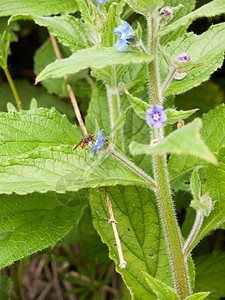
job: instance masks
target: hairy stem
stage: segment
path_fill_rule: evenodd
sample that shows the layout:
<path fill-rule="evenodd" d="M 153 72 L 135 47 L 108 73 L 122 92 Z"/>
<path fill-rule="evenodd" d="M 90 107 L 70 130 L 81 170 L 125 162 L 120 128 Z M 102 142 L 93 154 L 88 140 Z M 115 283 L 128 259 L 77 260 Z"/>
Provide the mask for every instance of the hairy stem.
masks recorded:
<path fill-rule="evenodd" d="M 136 173 L 146 180 L 150 184 L 151 188 L 156 188 L 156 185 L 153 179 L 149 176 L 142 170 L 136 166 L 136 165 L 131 162 L 125 157 L 123 156 L 119 153 L 113 149 L 111 148 L 109 148 L 108 151 L 110 154 L 114 155 L 114 156 L 125 164 Z"/>
<path fill-rule="evenodd" d="M 124 260 L 123 251 L 122 253 L 122 248 L 119 236 L 117 229 L 116 224 L 117 223 L 114 217 L 113 210 L 113 208 L 109 197 L 108 192 L 106 187 L 102 187 L 102 188 L 104 191 L 106 196 L 107 204 L 110 216 L 109 222 L 112 226 L 112 227 L 114 234 L 115 239 L 118 252 L 119 259 L 120 263 L 119 265 L 120 269 L 125 269 L 126 265 L 126 261 Z"/>
<path fill-rule="evenodd" d="M 171 197 L 166 166 L 166 156 L 162 154 L 154 155 L 153 160 L 154 170 L 157 187 L 157 193 L 159 208 L 161 213 L 162 221 L 164 226 L 165 234 L 168 245 L 172 263 L 177 292 L 181 299 L 185 299 L 189 294 L 188 281 L 186 266 L 183 253 L 182 252 L 182 245 L 180 233 L 175 214 Z"/>
<path fill-rule="evenodd" d="M 176 72 L 177 68 L 174 66 L 169 73 L 167 78 L 161 90 L 161 98 L 163 98 L 163 95 L 166 90 L 170 84 L 172 80 L 174 75 Z"/>
<path fill-rule="evenodd" d="M 159 85 L 158 65 L 157 64 L 157 52 L 158 38 L 155 33 L 156 33 L 158 29 L 158 25 L 157 18 L 152 15 L 150 15 L 147 20 L 148 21 L 149 39 L 149 54 L 153 54 L 154 58 L 149 64 L 148 67 L 149 75 L 150 95 L 150 103 L 154 105 L 159 103 L 160 96 Z"/>
<path fill-rule="evenodd" d="M 197 210 L 196 217 L 193 227 L 187 239 L 183 248 L 183 253 L 185 257 L 187 257 L 191 250 L 190 247 L 195 238 L 200 230 L 201 226 L 203 222 L 204 218 L 203 214 L 201 210 Z"/>
<path fill-rule="evenodd" d="M 153 156 L 153 164 L 156 186 L 157 186 L 156 193 L 158 199 L 159 209 L 161 214 L 163 226 L 170 254 L 173 271 L 177 293 L 181 299 L 185 299 L 189 295 L 188 278 L 184 256 L 182 250 L 182 241 L 179 228 L 173 207 L 173 203 L 171 198 L 169 182 L 168 178 L 166 156 L 163 154 L 157 154 Z M 159 104 L 162 102 L 161 98 L 157 59 L 158 41 L 157 35 L 158 25 L 157 17 L 153 14 L 148 17 L 149 43 L 149 53 L 154 55 L 153 61 L 149 63 L 149 73 L 150 95 L 152 104 Z M 163 139 L 163 128 L 153 129 L 152 134 L 152 139 Z"/>
<path fill-rule="evenodd" d="M 8 70 L 7 66 L 6 65 L 3 69 L 8 81 L 14 96 L 17 106 L 17 107 L 19 111 L 22 110 L 22 105 L 19 97 L 15 86 L 11 76 Z"/>
<path fill-rule="evenodd" d="M 114 126 L 116 121 L 120 118 L 121 114 L 120 105 L 121 107 L 120 99 L 120 95 L 117 87 L 111 87 L 108 85 L 106 85 L 108 100 L 109 109 L 110 117 L 111 130 L 112 130 Z M 124 150 L 124 146 L 123 139 L 124 141 L 123 134 L 123 128 L 120 129 L 113 133 L 113 139 L 114 143 L 119 150 L 120 148 L 123 152 Z"/>
<path fill-rule="evenodd" d="M 81 115 L 76 99 L 76 98 L 73 92 L 72 88 L 70 84 L 66 84 L 66 87 L 68 91 L 70 99 L 74 109 L 76 117 L 84 135 L 87 135 L 88 133 L 87 131 Z M 48 28 L 49 35 L 55 52 L 56 56 L 58 59 L 62 59 L 61 53 L 56 40 L 54 36 L 50 33 L 50 32 Z M 68 76 L 67 73 L 64 77 L 65 81 L 66 80 Z"/>

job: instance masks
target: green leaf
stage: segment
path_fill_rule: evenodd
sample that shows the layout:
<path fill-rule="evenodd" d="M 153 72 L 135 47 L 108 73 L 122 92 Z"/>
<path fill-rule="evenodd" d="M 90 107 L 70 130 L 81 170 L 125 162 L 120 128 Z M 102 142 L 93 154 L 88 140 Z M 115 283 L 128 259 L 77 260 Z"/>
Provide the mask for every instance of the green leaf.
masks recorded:
<path fill-rule="evenodd" d="M 152 12 L 158 8 L 159 8 L 163 5 L 163 1 L 161 0 L 125 0 L 130 7 L 135 11 L 146 16 L 150 15 Z"/>
<path fill-rule="evenodd" d="M 0 217 L 1 221 L 0 230 L 0 267 L 2 268 L 12 264 L 13 262 L 33 253 L 42 250 L 63 238 L 70 230 L 74 224 L 78 222 L 82 214 L 84 208 L 87 204 L 87 200 L 85 192 L 69 193 L 64 194 L 48 193 L 43 195 L 36 193 L 27 196 L 11 195 L 1 195 L 0 199 L 1 211 Z"/>
<path fill-rule="evenodd" d="M 10 300 L 10 295 L 9 297 L 12 287 L 13 289 L 13 282 L 11 278 L 12 277 L 7 277 L 3 275 L 2 270 L 0 273 L 0 299 L 5 300 Z"/>
<path fill-rule="evenodd" d="M 124 75 L 123 77 L 123 81 L 125 84 L 127 91 L 128 89 L 131 94 L 134 94 L 140 91 L 145 90 L 146 87 L 145 84 L 148 72 L 146 63 L 141 63 L 143 64 L 131 64 L 131 65 L 128 70 Z"/>
<path fill-rule="evenodd" d="M 115 240 L 111 225 L 108 223 L 109 215 L 104 192 L 99 189 L 92 190 L 90 194 L 90 202 L 93 218 L 94 226 L 100 235 L 103 242 L 108 244 L 110 251 L 110 257 L 116 261 L 116 266 L 117 272 L 121 273 L 125 282 L 135 299 L 156 299 L 146 281 L 143 272 L 147 272 L 158 279 L 162 281 L 167 285 L 172 286 L 173 280 L 171 276 L 170 261 L 166 243 L 164 236 L 156 201 L 154 194 L 148 189 L 135 186 L 118 186 L 107 188 L 112 205 L 115 219 L 117 222 L 117 228 L 120 239 L 125 260 L 127 264 L 125 269 L 120 269 L 117 249 L 115 246 Z"/>
<path fill-rule="evenodd" d="M 126 93 L 126 94 L 134 110 L 139 117 L 145 120 L 146 120 L 146 110 L 152 107 L 152 106 L 140 99 L 136 97 L 135 97 L 127 92 Z M 186 119 L 187 118 L 198 110 L 199 109 L 195 109 L 187 111 L 183 111 L 183 110 L 178 111 L 175 109 L 167 109 L 165 111 L 167 115 L 167 122 L 170 123 L 175 123 L 180 120 L 182 119 Z"/>
<path fill-rule="evenodd" d="M 123 127 L 124 124 L 126 119 L 127 114 L 131 108 L 131 106 L 130 106 L 126 108 L 122 114 L 119 119 L 117 119 L 115 123 L 111 133 L 112 133 Z"/>
<path fill-rule="evenodd" d="M 185 300 L 201 300 L 206 298 L 210 293 L 211 292 L 199 292 L 201 293 L 196 293 L 193 295 L 186 297 Z"/>
<path fill-rule="evenodd" d="M 196 167 L 193 172 L 191 176 L 190 186 L 192 194 L 193 194 L 194 198 L 194 199 L 199 201 L 201 196 L 201 182 L 199 176 L 198 171 L 201 166 L 197 167 Z"/>
<path fill-rule="evenodd" d="M 111 131 L 108 103 L 106 90 L 104 86 L 100 86 L 97 82 L 95 87 L 92 91 L 91 99 L 86 118 L 85 119 L 85 124 L 88 131 L 89 132 L 95 132 L 96 128 L 95 124 L 95 120 L 97 120 L 100 127 L 100 128 L 104 128 L 104 134 L 109 136 Z"/>
<path fill-rule="evenodd" d="M 172 288 L 168 286 L 161 281 L 154 278 L 150 275 L 145 273 L 144 275 L 146 279 L 146 280 L 151 288 L 157 296 L 157 299 L 160 300 L 169 300 L 167 299 L 174 300 L 178 300 L 179 298 L 175 290 Z"/>
<path fill-rule="evenodd" d="M 24 194 L 35 191 L 41 192 L 54 191 L 59 192 L 72 191 L 76 191 L 83 188 L 121 184 L 125 185 L 130 184 L 149 186 L 149 183 L 130 169 L 125 167 L 123 163 L 119 161 L 111 155 L 106 158 L 101 164 L 96 167 L 85 182 L 83 180 L 84 175 L 95 160 L 94 155 L 88 155 L 86 150 L 79 148 L 74 151 L 72 146 L 62 146 L 60 147 L 52 147 L 34 151 L 31 153 L 21 155 L 17 158 L 10 158 L 7 162 L 1 163 L 0 170 L 1 175 L 0 182 L 0 193 L 10 193 L 14 192 L 18 194 Z"/>
<path fill-rule="evenodd" d="M 115 34 L 114 33 L 114 29 L 117 27 L 115 11 L 114 12 L 115 1 L 110 7 L 108 12 L 106 20 L 105 25 L 104 33 L 103 33 L 101 45 L 105 47 L 113 47 L 114 43 L 115 45 L 116 39 L 117 39 Z"/>
<path fill-rule="evenodd" d="M 64 0 L 62 4 L 62 0 L 47 0 L 49 1 L 41 0 L 1 0 L 0 3 L 0 16 L 6 16 L 18 14 L 23 14 L 27 13 L 29 14 L 46 15 L 44 16 L 56 14 L 62 13 L 60 14 L 74 13 L 77 9 L 77 5 L 75 1 L 73 0 Z"/>
<path fill-rule="evenodd" d="M 225 252 L 214 252 L 209 255 L 202 255 L 195 258 L 196 266 L 196 281 L 195 290 L 196 292 L 204 290 L 210 291 L 211 293 L 207 298 L 207 300 L 216 300 L 225 297 L 225 288 L 224 284 L 225 270 Z"/>
<path fill-rule="evenodd" d="M 189 110 L 185 111 L 183 110 L 179 110 L 179 111 L 175 109 L 166 109 L 165 111 L 167 115 L 167 122 L 172 124 L 177 122 L 182 119 L 186 119 L 187 118 L 196 112 L 198 109 Z"/>
<path fill-rule="evenodd" d="M 209 79 L 211 74 L 223 65 L 224 55 L 225 41 L 224 37 L 225 33 L 225 23 L 215 25 L 211 26 L 206 32 L 201 35 L 196 35 L 193 33 L 188 33 L 175 41 L 170 43 L 166 48 L 167 52 L 171 55 L 171 57 L 175 58 L 183 51 L 187 52 L 191 59 L 193 63 L 201 64 L 205 64 L 205 65 L 194 68 L 181 80 L 173 80 L 171 84 L 165 92 L 163 96 L 169 95 L 173 95 L 183 93 L 190 89 L 199 85 L 203 82 Z"/>
<path fill-rule="evenodd" d="M 66 116 L 62 116 L 54 109 L 49 110 L 41 108 L 36 110 L 5 113 L 4 112 L 0 113 L 0 134 L 1 138 L 0 143 L 0 160 L 2 161 L 10 158 L 19 156 L 43 147 L 58 146 L 62 144 L 69 145 L 75 145 L 80 139 L 80 134 L 77 127 L 68 122 Z"/>
<path fill-rule="evenodd" d="M 48 27 L 52 35 L 53 35 L 64 45 L 69 47 L 71 51 L 75 52 L 76 51 L 87 47 L 89 44 L 85 34 L 84 25 L 81 20 L 69 15 L 49 17 L 44 17 L 33 15 L 27 14 L 29 15 L 17 15 L 10 18 L 10 21 L 19 20 L 19 19 L 32 20 L 38 25 Z"/>
<path fill-rule="evenodd" d="M 198 157 L 214 164 L 218 163 L 215 156 L 211 153 L 201 138 L 199 131 L 202 124 L 201 119 L 195 119 L 195 120 L 183 127 L 174 131 L 161 141 L 154 146 L 145 145 L 133 142 L 131 143 L 130 148 L 131 154 L 135 155 L 140 154 L 144 154 L 165 153 L 186 154 Z"/>
<path fill-rule="evenodd" d="M 223 0 L 214 0 L 196 10 L 173 23 L 169 25 L 164 27 L 163 29 L 159 30 L 158 35 L 160 36 L 177 29 L 181 27 L 182 26 L 186 26 L 192 23 L 195 19 L 203 17 L 210 17 L 218 15 L 224 13 L 225 8 L 225 4 Z"/>
<path fill-rule="evenodd" d="M 132 95 L 127 92 L 126 95 L 128 98 L 131 104 L 134 109 L 135 113 L 141 118 L 145 120 L 146 120 L 146 115 L 145 113 L 147 109 L 151 108 L 151 106 L 147 103 L 140 99 Z"/>
<path fill-rule="evenodd" d="M 36 78 L 36 82 L 49 78 L 57 78 L 62 77 L 66 74 L 72 74 L 80 71 L 89 67 L 91 68 L 100 69 L 107 66 L 114 65 L 125 65 L 131 63 L 135 63 L 150 62 L 153 58 L 153 56 L 133 51 L 120 52 L 113 48 L 94 47 L 87 49 L 78 51 L 66 59 L 58 60 L 47 66 Z"/>
<path fill-rule="evenodd" d="M 206 114 L 203 115 L 202 121 L 203 125 L 200 131 L 203 140 L 212 152 L 217 152 L 225 143 L 225 104 L 217 106 L 217 107 Z M 187 155 L 185 157 L 184 155 L 180 156 L 171 155 L 169 162 L 169 170 L 171 182 L 175 182 L 178 178 L 194 168 L 195 167 L 201 164 L 204 164 L 204 161 Z"/>

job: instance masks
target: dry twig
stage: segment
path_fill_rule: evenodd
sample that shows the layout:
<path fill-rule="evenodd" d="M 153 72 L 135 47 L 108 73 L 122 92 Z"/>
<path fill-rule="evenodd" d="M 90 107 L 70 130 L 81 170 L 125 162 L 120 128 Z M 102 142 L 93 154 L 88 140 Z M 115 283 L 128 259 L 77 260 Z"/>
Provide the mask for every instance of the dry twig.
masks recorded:
<path fill-rule="evenodd" d="M 116 223 L 117 223 L 114 217 L 112 205 L 109 197 L 108 192 L 106 187 L 102 187 L 105 193 L 110 216 L 109 222 L 112 226 L 116 243 L 117 248 L 120 262 L 119 266 L 122 270 L 123 269 L 126 267 L 126 262 L 123 255 L 121 244 L 118 232 L 116 227 Z"/>

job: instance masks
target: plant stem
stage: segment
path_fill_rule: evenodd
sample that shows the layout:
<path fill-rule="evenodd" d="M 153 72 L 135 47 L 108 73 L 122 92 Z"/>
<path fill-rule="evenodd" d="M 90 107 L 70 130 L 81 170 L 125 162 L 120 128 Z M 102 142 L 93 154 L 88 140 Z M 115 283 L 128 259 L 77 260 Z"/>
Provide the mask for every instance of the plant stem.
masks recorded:
<path fill-rule="evenodd" d="M 196 214 L 196 218 L 192 229 L 187 239 L 183 248 L 183 253 L 185 257 L 187 257 L 191 250 L 190 247 L 195 238 L 200 230 L 202 224 L 204 219 L 203 212 L 201 210 L 197 210 Z"/>
<path fill-rule="evenodd" d="M 161 214 L 164 231 L 169 250 L 175 282 L 177 292 L 181 300 L 184 299 L 189 295 L 188 278 L 186 266 L 182 249 L 182 241 L 180 233 L 180 229 L 177 222 L 170 193 L 170 189 L 167 171 L 166 154 L 157 154 L 153 156 L 153 166 L 155 177 L 156 187 L 157 185 L 156 194 L 158 199 L 159 209 Z M 154 105 L 162 102 L 161 100 L 157 59 L 158 41 L 157 35 L 158 25 L 157 17 L 153 14 L 148 16 L 149 44 L 149 54 L 153 54 L 154 58 L 149 64 L 149 74 L 150 92 L 151 100 Z M 163 139 L 163 128 L 161 128 L 152 130 L 152 139 Z"/>
<path fill-rule="evenodd" d="M 120 101 L 120 95 L 117 87 L 111 87 L 108 85 L 106 85 L 107 94 L 108 98 L 108 102 L 109 108 L 110 118 L 111 130 L 112 130 L 116 121 L 117 120 L 118 120 L 121 115 L 120 106 L 121 106 Z M 121 128 L 121 129 L 113 133 L 113 137 L 114 143 L 119 150 L 120 148 L 123 152 L 124 150 L 124 146 L 123 139 L 124 141 L 123 134 L 123 128 Z"/>
<path fill-rule="evenodd" d="M 17 298 L 17 300 L 23 300 L 22 294 L 21 291 L 20 284 L 18 279 L 17 274 L 15 267 L 16 266 L 12 264 L 10 267 L 10 271 L 12 279 L 14 284 L 14 288 Z"/>
<path fill-rule="evenodd" d="M 162 154 L 158 154 L 153 156 L 153 161 L 155 177 L 156 182 L 157 186 L 157 194 L 160 212 L 161 212 L 162 220 L 164 226 L 165 234 L 168 245 L 172 263 L 177 292 L 181 299 L 185 299 L 189 294 L 188 281 L 186 267 L 183 253 L 182 252 L 182 245 L 180 233 L 173 207 L 172 199 L 171 199 L 169 186 L 168 177 L 166 166 L 166 156 Z"/>
<path fill-rule="evenodd" d="M 116 151 L 114 149 L 110 148 L 108 150 L 109 154 L 110 153 L 116 157 L 118 159 L 124 163 L 131 169 L 136 173 L 145 179 L 150 184 L 151 188 L 156 188 L 156 184 L 152 178 L 146 174 L 143 170 L 139 169 L 136 165 L 131 162 L 126 158 Z"/>
<path fill-rule="evenodd" d="M 158 39 L 155 33 L 156 32 L 157 32 L 158 27 L 157 18 L 151 15 L 150 14 L 147 20 L 148 21 L 149 39 L 149 54 L 151 54 L 154 56 L 153 60 L 149 63 L 148 67 L 149 75 L 150 95 L 150 103 L 154 105 L 160 102 L 159 99 L 160 99 L 159 84 L 158 66 L 157 63 L 157 51 Z"/>
<path fill-rule="evenodd" d="M 177 70 L 178 69 L 174 66 L 169 73 L 167 78 L 161 90 L 161 97 L 163 100 L 163 95 L 166 90 L 168 87 L 173 78 L 174 75 Z"/>
<path fill-rule="evenodd" d="M 11 76 L 8 70 L 7 66 L 6 65 L 3 69 L 4 71 L 10 86 L 14 96 L 17 106 L 17 107 L 19 111 L 22 110 L 22 105 L 19 97 L 15 86 Z"/>

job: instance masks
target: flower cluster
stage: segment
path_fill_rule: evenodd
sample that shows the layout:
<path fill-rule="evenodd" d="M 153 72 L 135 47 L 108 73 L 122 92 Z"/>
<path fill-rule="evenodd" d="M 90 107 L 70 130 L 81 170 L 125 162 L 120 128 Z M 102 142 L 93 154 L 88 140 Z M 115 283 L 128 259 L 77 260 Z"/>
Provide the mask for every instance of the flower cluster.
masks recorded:
<path fill-rule="evenodd" d="M 103 129 L 97 132 L 97 139 L 95 143 L 95 144 L 92 145 L 92 150 L 88 153 L 89 155 L 93 152 L 94 152 L 98 153 L 100 148 L 102 148 L 104 144 L 104 142 L 107 144 L 109 140 L 108 136 L 107 136 L 104 138 L 102 138 L 102 131 L 105 129 Z"/>
<path fill-rule="evenodd" d="M 163 107 L 157 104 L 152 108 L 146 110 L 146 116 L 147 122 L 155 128 L 159 128 L 163 126 L 163 122 L 167 121 L 167 116 L 165 112 L 163 111 Z"/>
<path fill-rule="evenodd" d="M 121 25 L 114 29 L 114 33 L 119 36 L 120 36 L 119 40 L 114 44 L 114 47 L 117 47 L 117 50 L 121 51 L 125 51 L 127 47 L 127 44 L 130 44 L 130 41 L 127 40 L 134 38 L 134 34 L 130 31 L 130 25 L 125 21 L 124 20 L 124 25 Z"/>

